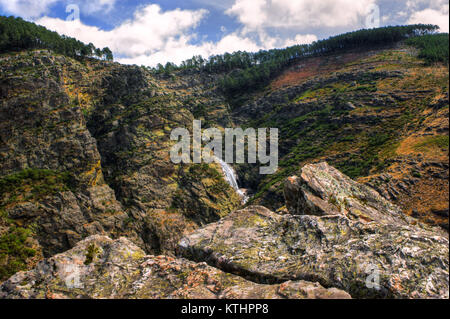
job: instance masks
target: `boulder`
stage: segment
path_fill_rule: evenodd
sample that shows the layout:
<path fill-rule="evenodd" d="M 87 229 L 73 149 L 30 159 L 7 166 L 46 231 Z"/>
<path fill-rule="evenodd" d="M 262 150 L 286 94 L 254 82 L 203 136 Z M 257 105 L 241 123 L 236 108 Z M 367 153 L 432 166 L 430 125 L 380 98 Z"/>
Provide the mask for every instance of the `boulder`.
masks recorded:
<path fill-rule="evenodd" d="M 306 165 L 302 168 L 300 176 L 292 176 L 287 179 L 285 185 L 285 198 L 287 208 L 292 215 L 314 215 L 318 216 L 335 215 L 345 216 L 349 219 L 365 223 L 374 221 L 385 224 L 408 225 L 415 221 L 404 215 L 398 207 L 390 202 L 373 189 L 363 184 L 357 183 L 333 167 L 324 162 L 317 164 L 312 164 Z"/>
<path fill-rule="evenodd" d="M 165 256 L 145 256 L 143 251 L 126 238 L 114 240 L 104 236 L 94 235 L 78 243 L 73 249 L 40 262 L 35 269 L 27 272 L 19 272 L 0 286 L 0 298 L 30 298 L 34 299 L 49 298 L 61 299 L 72 298 L 108 298 L 169 299 L 173 298 L 212 299 L 220 298 L 271 299 L 289 298 L 346 299 L 351 297 L 345 292 L 334 288 L 326 289 L 319 284 L 303 281 L 288 281 L 281 284 L 265 285 L 252 282 L 209 266 L 205 263 L 196 263 L 183 259 L 177 259 Z"/>
<path fill-rule="evenodd" d="M 361 298 L 448 298 L 449 294 L 448 274 L 449 248 L 448 238 L 415 227 L 355 221 L 341 215 L 320 216 L 302 215 L 278 215 L 261 206 L 252 206 L 231 214 L 218 222 L 207 226 L 184 238 L 179 244 L 181 254 L 188 259 L 203 261 L 218 268 L 260 283 L 275 283 L 291 280 L 304 280 L 318 282 L 325 287 L 334 287 L 347 291 L 352 297 Z"/>
<path fill-rule="evenodd" d="M 286 202 L 289 213 L 284 215 L 277 214 L 261 206 L 251 206 L 231 214 L 216 223 L 207 226 L 182 239 L 179 244 L 180 254 L 189 259 L 206 262 L 225 271 L 239 275 L 256 282 L 265 283 L 277 283 L 289 280 L 304 280 L 318 282 L 325 287 L 335 287 L 346 291 L 356 298 L 449 298 L 449 247 L 448 234 L 438 229 L 422 225 L 412 218 L 403 215 L 401 211 L 371 188 L 353 181 L 326 163 L 304 166 L 300 177 L 288 177 L 285 190 Z"/>

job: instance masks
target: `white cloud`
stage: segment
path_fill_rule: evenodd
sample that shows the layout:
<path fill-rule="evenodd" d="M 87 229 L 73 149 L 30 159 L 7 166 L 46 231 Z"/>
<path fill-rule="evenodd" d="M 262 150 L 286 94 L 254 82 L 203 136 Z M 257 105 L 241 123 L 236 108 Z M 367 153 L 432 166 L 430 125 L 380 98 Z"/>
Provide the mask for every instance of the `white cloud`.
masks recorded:
<path fill-rule="evenodd" d="M 190 0 L 202 7 L 208 7 L 213 12 L 219 11 L 237 19 L 241 26 L 233 30 L 227 24 L 220 28 L 221 39 L 216 42 L 208 41 L 205 33 L 200 39 L 194 31 L 209 13 L 206 9 L 188 10 L 177 9 L 163 11 L 159 5 L 154 4 L 138 7 L 133 17 L 116 26 L 112 30 L 106 31 L 94 26 L 87 25 L 78 20 L 66 22 L 64 17 L 59 19 L 46 16 L 57 3 L 64 5 L 73 3 L 79 5 L 82 16 L 107 13 L 115 8 L 119 1 L 114 0 L 0 0 L 0 7 L 6 12 L 34 21 L 60 33 L 77 38 L 86 43 L 92 42 L 98 47 L 111 47 L 118 61 L 123 63 L 153 65 L 170 61 L 177 63 L 199 54 L 205 57 L 215 54 L 237 51 L 256 51 L 263 49 L 280 48 L 297 44 L 310 43 L 317 40 L 316 32 L 324 36 L 363 27 L 372 6 L 377 2 L 383 14 L 382 19 L 383 24 L 415 23 L 430 23 L 440 25 L 441 30 L 448 32 L 449 26 L 448 19 L 449 9 L 448 0 L 402 0 L 394 4 L 388 0 L 255 0 L 224 0 L 219 3 L 206 0 Z"/>
<path fill-rule="evenodd" d="M 170 61 L 178 64 L 185 60 L 190 58 L 195 55 L 201 55 L 204 57 L 208 57 L 212 55 L 242 50 L 243 51 L 257 51 L 262 48 L 249 38 L 241 37 L 236 34 L 231 34 L 222 38 L 218 43 L 204 42 L 198 45 L 189 44 L 189 37 L 182 37 L 176 41 L 172 40 L 167 42 L 160 50 L 152 54 L 144 54 L 136 57 L 119 59 L 119 62 L 126 64 L 133 64 L 154 66 L 159 63 L 165 64 L 163 63 Z"/>
<path fill-rule="evenodd" d="M 316 35 L 308 34 L 305 35 L 296 35 L 294 39 L 289 39 L 285 41 L 283 46 L 281 47 L 286 47 L 295 45 L 300 44 L 308 44 L 318 40 L 318 39 Z"/>
<path fill-rule="evenodd" d="M 190 58 L 195 55 L 201 55 L 204 57 L 231 52 L 240 51 L 255 52 L 264 49 L 269 49 L 277 47 L 284 47 L 296 44 L 310 43 L 318 39 L 313 35 L 298 35 L 293 39 L 289 39 L 285 40 L 280 38 L 272 38 L 267 35 L 258 42 L 250 38 L 236 32 L 225 36 L 218 43 L 208 42 L 204 42 L 198 45 L 193 45 L 188 43 L 187 38 L 180 39 L 180 41 L 168 41 L 163 48 L 153 54 L 147 55 L 141 55 L 136 57 L 119 59 L 119 62 L 126 64 L 133 64 L 154 66 L 159 63 L 163 64 L 168 61 L 173 62 L 178 64 L 185 60 Z"/>
<path fill-rule="evenodd" d="M 274 48 L 280 48 L 297 44 L 310 43 L 318 39 L 315 35 L 298 35 L 293 39 L 272 38 L 267 35 L 258 42 L 237 32 L 224 36 L 218 43 L 209 42 L 205 42 L 195 45 L 189 43 L 190 37 L 183 36 L 176 40 L 172 39 L 166 42 L 161 49 L 149 54 L 142 54 L 138 56 L 121 58 L 118 61 L 125 64 L 135 64 L 140 65 L 155 66 L 159 63 L 173 62 L 177 64 L 196 55 L 200 55 L 206 58 L 212 55 L 222 54 L 228 52 L 244 51 L 251 52 L 256 52 L 262 49 L 266 50 Z"/>
<path fill-rule="evenodd" d="M 48 12 L 51 6 L 60 0 L 38 0 L 40 1 L 32 0 L 0 0 L 0 5 L 3 9 L 7 13 L 25 18 L 33 18 L 38 17 Z"/>
<path fill-rule="evenodd" d="M 53 31 L 69 36 L 74 37 L 83 42 L 87 43 L 92 42 L 98 47 L 103 47 L 108 46 L 109 41 L 109 37 L 108 31 L 104 31 L 94 26 L 88 26 L 84 24 L 79 20 L 68 21 L 56 18 L 44 17 L 37 20 L 36 23 L 40 25 L 44 26 Z"/>
<path fill-rule="evenodd" d="M 78 4 L 80 7 L 82 15 L 83 14 L 91 15 L 91 14 L 99 12 L 104 12 L 108 13 L 109 12 L 114 8 L 116 1 L 116 0 L 80 0 L 74 3 Z M 73 3 L 73 1 L 69 0 L 68 3 L 69 4 Z"/>
<path fill-rule="evenodd" d="M 406 7 L 409 9 L 417 11 L 417 10 L 421 10 L 426 8 L 438 10 L 448 10 L 449 3 L 448 0 L 407 0 L 406 3 Z"/>
<path fill-rule="evenodd" d="M 411 16 L 408 21 L 409 24 L 417 24 L 421 23 L 426 24 L 432 24 L 440 26 L 440 31 L 445 32 L 449 32 L 449 15 L 439 11 L 432 9 L 426 9 L 420 11 L 414 12 Z"/>
<path fill-rule="evenodd" d="M 80 0 L 76 1 L 70 0 L 0 0 L 0 7 L 8 13 L 28 19 L 40 17 L 45 14 L 48 14 L 52 6 L 59 2 L 68 5 L 78 5 L 82 14 L 89 15 L 102 11 L 103 12 L 108 12 L 112 10 L 117 0 Z"/>
<path fill-rule="evenodd" d="M 409 0 L 406 4 L 407 8 L 409 8 L 411 12 L 410 17 L 407 22 L 412 24 L 415 23 L 434 24 L 438 25 L 443 32 L 449 32 L 449 4 L 448 0 Z"/>
<path fill-rule="evenodd" d="M 147 65 L 154 66 L 159 63 L 173 62 L 177 64 L 197 54 L 206 57 L 227 52 L 242 51 L 257 51 L 261 49 L 267 49 L 300 43 L 311 42 L 317 39 L 314 35 L 298 35 L 293 39 L 284 39 L 276 37 L 271 37 L 262 31 L 254 38 L 237 31 L 223 36 L 217 43 L 206 41 L 193 45 L 196 35 L 193 31 L 207 14 L 207 10 L 180 10 L 162 11 L 158 5 L 149 5 L 137 11 L 132 19 L 125 22 L 110 31 L 105 31 L 93 26 L 84 25 L 80 20 L 70 21 L 46 17 L 40 19 L 36 22 L 50 29 L 66 35 L 74 37 L 86 43 L 92 42 L 98 47 L 110 47 L 119 62 L 129 64 Z"/>
<path fill-rule="evenodd" d="M 197 10 L 195 11 L 178 9 L 170 11 L 162 12 L 158 5 L 149 5 L 137 11 L 132 20 L 126 21 L 117 27 L 109 31 L 105 31 L 93 26 L 87 26 L 78 20 L 74 21 L 65 21 L 60 19 L 45 17 L 40 19 L 36 22 L 60 33 L 74 37 L 86 43 L 91 42 L 100 47 L 109 46 L 116 55 L 134 58 L 144 55 L 151 55 L 167 47 L 180 46 L 185 45 L 195 37 L 189 32 L 198 25 L 207 12 L 206 10 Z"/>
<path fill-rule="evenodd" d="M 370 6 L 375 3 L 375 0 L 362 0 L 358 1 L 350 0 L 325 0 L 321 1 L 299 0 L 236 0 L 234 4 L 226 13 L 231 16 L 235 16 L 245 27 L 247 31 L 252 31 L 267 28 L 287 28 L 334 27 L 356 26 L 361 18 L 368 14 L 370 10 Z"/>

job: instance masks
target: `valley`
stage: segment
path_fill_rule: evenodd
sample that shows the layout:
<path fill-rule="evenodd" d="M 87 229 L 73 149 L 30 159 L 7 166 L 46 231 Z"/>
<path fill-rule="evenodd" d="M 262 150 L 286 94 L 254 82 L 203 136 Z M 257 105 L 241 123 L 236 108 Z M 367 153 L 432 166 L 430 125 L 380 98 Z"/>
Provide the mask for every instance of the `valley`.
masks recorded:
<path fill-rule="evenodd" d="M 236 95 L 232 74 L 246 71 L 207 71 L 204 67 L 178 68 L 163 73 L 144 66 L 126 65 L 90 57 L 76 58 L 43 48 L 0 53 L 0 283 L 0 298 L 113 298 L 350 298 L 448 298 L 449 127 L 448 62 L 428 62 L 417 47 L 404 40 L 293 59 L 265 82 L 244 89 Z M 171 130 L 182 126 L 192 132 L 194 120 L 201 120 L 204 128 L 279 128 L 279 169 L 272 175 L 259 175 L 260 164 L 175 164 L 170 160 Z M 78 266 L 85 291 L 66 289 L 56 271 L 66 264 Z M 370 291 L 364 285 L 364 269 L 372 257 L 383 270 L 381 291 Z"/>

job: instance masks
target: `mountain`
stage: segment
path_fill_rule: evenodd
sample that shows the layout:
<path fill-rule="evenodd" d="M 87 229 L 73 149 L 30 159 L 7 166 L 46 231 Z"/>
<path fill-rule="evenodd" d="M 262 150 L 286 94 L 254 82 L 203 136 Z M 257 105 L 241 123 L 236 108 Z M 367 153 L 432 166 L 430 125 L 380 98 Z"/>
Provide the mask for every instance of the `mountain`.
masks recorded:
<path fill-rule="evenodd" d="M 166 263 L 195 271 L 198 262 L 207 262 L 210 266 L 201 266 L 210 277 L 220 281 L 237 280 L 230 288 L 241 296 L 269 297 L 261 294 L 259 285 L 270 284 L 273 292 L 292 287 L 314 287 L 312 296 L 323 297 L 332 288 L 331 296 L 374 297 L 448 297 L 448 256 L 448 175 L 448 35 L 432 34 L 433 26 L 391 27 L 347 34 L 310 45 L 257 53 L 238 53 L 205 59 L 197 57 L 178 66 L 170 64 L 156 68 L 123 65 L 76 51 L 62 51 L 51 47 L 17 46 L 8 51 L 5 27 L 0 23 L 1 44 L 0 65 L 0 266 L 0 297 L 43 297 L 40 277 L 43 265 L 54 264 L 67 257 L 76 263 L 91 256 L 94 266 L 110 263 L 108 251 L 118 254 L 124 249 L 136 252 L 139 257 L 114 262 L 127 264 L 144 273 L 148 263 Z M 259 165 L 234 164 L 241 187 L 247 189 L 252 198 L 243 208 L 241 196 L 226 182 L 219 164 L 174 164 L 169 159 L 171 130 L 180 127 L 192 130 L 193 119 L 202 120 L 203 127 L 279 128 L 280 167 L 274 175 L 259 175 Z M 326 242 L 337 228 L 362 246 L 351 251 L 364 262 L 368 257 L 362 253 L 365 243 L 371 255 L 389 256 L 399 249 L 398 242 L 411 242 L 402 256 L 393 258 L 386 271 L 393 275 L 403 263 L 410 277 L 432 276 L 434 289 L 427 289 L 422 278 L 404 285 L 404 290 L 395 288 L 395 283 L 386 279 L 379 294 L 373 295 L 351 274 L 343 270 L 341 279 L 332 278 L 327 267 L 342 267 L 349 262 L 335 254 L 335 262 L 309 257 L 306 268 L 281 272 L 283 261 L 264 260 L 291 252 L 285 264 L 292 268 L 299 263 L 300 252 L 319 253 L 328 258 L 332 252 L 315 242 L 296 237 L 303 233 L 323 233 Z M 113 291 L 101 282 L 86 294 L 95 297 L 151 297 L 148 292 L 169 273 L 157 278 L 137 277 L 126 283 L 131 290 L 135 282 L 150 282 L 149 290 Z M 209 240 L 212 227 L 223 233 L 237 228 L 225 242 L 214 242 L 212 250 L 206 249 L 200 240 Z M 305 179 L 305 169 L 313 166 L 311 181 L 326 171 L 333 171 L 317 185 Z M 269 244 L 255 250 L 256 244 L 268 239 L 286 244 L 272 252 Z M 88 281 L 102 276 L 88 263 L 83 271 Z M 245 260 L 235 262 L 228 249 L 242 251 Z M 179 288 L 159 293 L 161 297 L 182 296 Z M 294 175 L 301 176 L 300 189 L 289 187 Z M 45 281 L 58 280 L 58 274 L 45 272 Z M 307 206 L 296 204 L 299 195 L 308 197 Z M 382 248 L 370 242 L 372 232 L 380 241 Z M 272 232 L 281 225 L 287 229 L 285 233 Z M 325 266 L 323 272 L 312 275 L 320 264 Z M 203 291 L 199 296 L 189 291 L 188 296 L 211 297 Z M 58 43 L 75 43 L 67 40 L 51 37 Z M 232 296 L 220 290 L 214 296 Z M 339 240 L 341 251 L 349 248 Z M 328 182 L 338 188 L 323 188 Z M 255 275 L 255 266 L 265 273 Z M 72 298 L 81 292 L 63 295 Z M 249 217 L 246 225 L 241 216 Z M 291 292 L 286 296 L 300 297 Z"/>

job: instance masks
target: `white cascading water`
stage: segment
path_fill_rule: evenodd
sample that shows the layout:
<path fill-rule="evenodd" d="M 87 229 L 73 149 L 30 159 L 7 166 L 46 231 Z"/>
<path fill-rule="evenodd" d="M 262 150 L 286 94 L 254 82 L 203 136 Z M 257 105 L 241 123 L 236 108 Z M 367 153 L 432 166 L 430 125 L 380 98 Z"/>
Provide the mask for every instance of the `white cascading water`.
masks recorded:
<path fill-rule="evenodd" d="M 249 200 L 248 196 L 246 196 L 245 192 L 240 189 L 239 187 L 234 169 L 232 167 L 222 160 L 218 158 L 216 158 L 221 167 L 227 181 L 233 188 L 241 197 L 244 204 Z"/>

